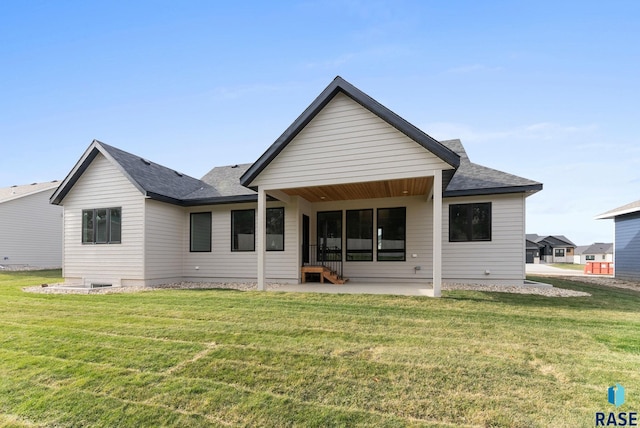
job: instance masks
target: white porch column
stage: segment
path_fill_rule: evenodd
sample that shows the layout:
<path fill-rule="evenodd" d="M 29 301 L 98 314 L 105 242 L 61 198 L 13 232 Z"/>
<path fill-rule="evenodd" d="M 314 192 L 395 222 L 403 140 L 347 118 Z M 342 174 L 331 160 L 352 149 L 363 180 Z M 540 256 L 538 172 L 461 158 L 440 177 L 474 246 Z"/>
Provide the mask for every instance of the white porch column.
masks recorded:
<path fill-rule="evenodd" d="M 441 297 L 442 263 L 442 170 L 434 170 L 433 193 L 433 297 Z"/>
<path fill-rule="evenodd" d="M 256 253 L 257 251 L 257 289 L 261 291 L 265 291 L 265 277 L 266 239 L 266 192 L 263 188 L 258 188 L 257 226 Z"/>

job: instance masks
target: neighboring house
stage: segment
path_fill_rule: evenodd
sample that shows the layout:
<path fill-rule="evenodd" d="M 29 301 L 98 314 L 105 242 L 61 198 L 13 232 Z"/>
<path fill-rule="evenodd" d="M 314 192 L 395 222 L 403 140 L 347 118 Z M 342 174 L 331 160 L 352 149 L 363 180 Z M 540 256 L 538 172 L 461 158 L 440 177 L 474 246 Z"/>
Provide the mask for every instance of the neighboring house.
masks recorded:
<path fill-rule="evenodd" d="M 595 243 L 587 246 L 576 246 L 574 253 L 574 263 L 579 264 L 585 264 L 588 262 L 613 262 L 613 243 Z"/>
<path fill-rule="evenodd" d="M 640 281 L 640 201 L 636 201 L 620 207 L 619 207 L 604 213 L 596 217 L 596 219 L 614 219 L 614 249 L 615 277 L 617 278 L 636 281 Z"/>
<path fill-rule="evenodd" d="M 436 141 L 338 76 L 254 164 L 215 168 L 199 180 L 98 141 L 92 143 L 52 197 L 51 203 L 64 206 L 65 253 L 63 274 L 68 285 L 147 285 L 186 280 L 213 281 L 254 280 L 262 290 L 266 281 L 297 283 L 303 280 L 304 270 L 313 271 L 320 265 L 334 263 L 340 267 L 319 267 L 320 276 L 336 283 L 340 276 L 355 281 L 432 282 L 434 295 L 439 295 L 441 279 L 457 281 L 521 282 L 525 279 L 525 198 L 541 189 L 543 184 L 472 163 L 459 140 Z"/>
<path fill-rule="evenodd" d="M 55 181 L 51 182 L 14 186 L 0 189 L 0 266 L 7 268 L 27 267 L 58 268 L 62 265 L 62 208 L 49 204 L 49 198 L 60 183 Z"/>
<path fill-rule="evenodd" d="M 574 263 L 574 252 L 576 245 L 563 235 L 554 235 L 540 236 L 536 234 L 527 234 L 526 239 L 538 245 L 540 253 L 540 261 L 548 263 Z"/>

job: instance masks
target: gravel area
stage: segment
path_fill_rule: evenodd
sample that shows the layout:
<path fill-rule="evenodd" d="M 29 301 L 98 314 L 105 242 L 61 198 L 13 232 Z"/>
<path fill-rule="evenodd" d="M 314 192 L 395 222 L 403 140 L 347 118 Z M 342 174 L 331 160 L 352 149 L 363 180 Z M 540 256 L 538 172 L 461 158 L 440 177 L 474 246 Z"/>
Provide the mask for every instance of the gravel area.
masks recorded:
<path fill-rule="evenodd" d="M 231 289 L 241 291 L 257 290 L 257 283 L 253 282 L 245 283 L 236 282 L 220 283 L 198 282 L 182 282 L 146 287 L 116 287 L 94 288 L 72 287 L 56 284 L 26 287 L 22 290 L 28 292 L 50 294 L 105 294 L 139 292 L 146 292 L 165 289 Z M 443 283 L 442 290 L 468 290 L 541 295 L 551 297 L 571 297 L 590 296 L 589 293 L 575 291 L 546 286 L 538 286 L 534 285 L 526 286 L 516 286 L 473 284 Z M 267 290 L 276 290 L 283 285 L 269 282 L 266 286 Z"/>
<path fill-rule="evenodd" d="M 42 266 L 20 265 L 4 265 L 0 264 L 0 271 L 27 271 L 46 270 L 61 269 L 61 266 Z"/>
<path fill-rule="evenodd" d="M 522 286 L 494 285 L 470 284 L 451 284 L 445 283 L 442 287 L 443 290 L 465 290 L 497 292 L 521 294 L 529 294 L 540 295 L 550 297 L 585 297 L 592 295 L 589 293 L 548 286 L 538 286 L 534 285 Z"/>
<path fill-rule="evenodd" d="M 39 286 L 24 287 L 23 291 L 28 292 L 46 294 L 109 294 L 139 292 L 146 292 L 167 289 L 229 289 L 241 291 L 251 291 L 257 289 L 257 283 L 232 282 L 224 283 L 198 282 L 180 282 L 153 286 L 104 287 L 92 288 L 66 286 L 62 284 L 43 284 Z M 281 284 L 268 283 L 266 286 L 267 290 L 274 290 L 280 287 Z"/>

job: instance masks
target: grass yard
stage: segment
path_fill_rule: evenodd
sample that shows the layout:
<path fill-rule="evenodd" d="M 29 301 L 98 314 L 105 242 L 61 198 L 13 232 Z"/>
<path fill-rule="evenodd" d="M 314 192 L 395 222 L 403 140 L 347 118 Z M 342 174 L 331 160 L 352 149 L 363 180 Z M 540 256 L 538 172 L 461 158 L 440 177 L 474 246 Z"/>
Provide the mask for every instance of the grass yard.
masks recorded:
<path fill-rule="evenodd" d="M 447 426 L 569 427 L 594 426 L 595 412 L 616 410 L 607 401 L 607 387 L 619 382 L 627 388 L 627 401 L 619 411 L 640 411 L 640 293 L 622 289 L 608 289 L 550 279 L 555 285 L 591 292 L 594 297 L 564 298 L 466 291 L 446 291 L 442 299 L 364 295 L 305 294 L 216 290 L 168 290 L 130 294 L 94 295 L 51 295 L 23 293 L 21 286 L 58 281 L 59 270 L 21 273 L 0 273 L 0 426 L 202 427 L 207 426 Z"/>
<path fill-rule="evenodd" d="M 580 272 L 584 271 L 585 265 L 569 263 L 557 263 L 555 264 L 550 264 L 550 266 L 562 269 L 575 270 Z"/>

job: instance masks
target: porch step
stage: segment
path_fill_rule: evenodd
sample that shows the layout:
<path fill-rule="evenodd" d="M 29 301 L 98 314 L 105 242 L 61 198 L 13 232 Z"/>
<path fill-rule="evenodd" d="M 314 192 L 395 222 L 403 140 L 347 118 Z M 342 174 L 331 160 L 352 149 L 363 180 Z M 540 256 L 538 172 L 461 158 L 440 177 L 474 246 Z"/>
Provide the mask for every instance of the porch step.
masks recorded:
<path fill-rule="evenodd" d="M 333 284 L 340 285 L 345 283 L 348 279 L 341 278 L 333 271 L 326 267 L 322 266 L 304 266 L 301 268 L 302 278 L 302 283 L 306 283 L 306 273 L 320 273 L 320 282 L 324 283 L 325 278 L 326 279 Z"/>

